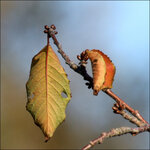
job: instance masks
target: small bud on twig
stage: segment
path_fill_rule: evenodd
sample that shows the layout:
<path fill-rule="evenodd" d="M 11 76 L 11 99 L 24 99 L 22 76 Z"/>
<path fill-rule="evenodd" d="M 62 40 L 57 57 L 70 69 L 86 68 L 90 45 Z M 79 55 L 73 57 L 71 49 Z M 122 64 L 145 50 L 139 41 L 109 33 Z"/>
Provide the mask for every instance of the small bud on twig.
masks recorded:
<path fill-rule="evenodd" d="M 48 33 L 48 30 L 44 30 L 44 33 Z"/>
<path fill-rule="evenodd" d="M 54 34 L 58 34 L 58 32 L 56 31 L 54 31 Z"/>
<path fill-rule="evenodd" d="M 50 28 L 48 27 L 50 26 L 46 25 L 43 27 L 48 30 Z"/>
<path fill-rule="evenodd" d="M 49 27 L 52 28 L 54 31 L 56 28 L 54 24 L 53 24 Z"/>

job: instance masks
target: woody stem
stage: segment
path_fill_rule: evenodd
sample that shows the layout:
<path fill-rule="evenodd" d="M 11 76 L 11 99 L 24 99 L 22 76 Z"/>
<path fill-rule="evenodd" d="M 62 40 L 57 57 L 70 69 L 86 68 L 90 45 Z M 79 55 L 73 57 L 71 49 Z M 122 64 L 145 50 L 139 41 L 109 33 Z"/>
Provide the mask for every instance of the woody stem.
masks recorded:
<path fill-rule="evenodd" d="M 148 124 L 148 122 L 144 120 L 144 119 L 139 113 L 137 110 L 135 110 L 132 108 L 121 99 L 114 93 L 109 89 L 105 90 L 104 92 L 111 97 L 119 104 L 123 105 L 125 108 L 127 110 L 133 115 L 143 122 L 144 123 Z"/>

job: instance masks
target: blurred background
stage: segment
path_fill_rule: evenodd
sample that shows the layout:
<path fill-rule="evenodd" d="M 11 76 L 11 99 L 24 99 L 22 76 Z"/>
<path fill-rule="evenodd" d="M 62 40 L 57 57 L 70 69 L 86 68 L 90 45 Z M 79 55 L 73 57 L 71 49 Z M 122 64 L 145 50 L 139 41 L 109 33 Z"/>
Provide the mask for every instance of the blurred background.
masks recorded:
<path fill-rule="evenodd" d="M 45 1 L 43 2 L 39 1 L 35 2 L 31 1 L 1 1 L 1 149 L 80 149 L 91 140 L 98 137 L 104 131 L 108 131 L 113 128 L 124 126 L 136 127 L 130 123 L 119 115 L 113 113 L 112 108 L 114 101 L 108 96 L 101 91 L 98 96 L 92 96 L 92 90 L 85 87 L 85 82 L 81 76 L 70 69 L 64 62 L 57 50 L 56 46 L 51 42 L 52 46 L 59 58 L 68 75 L 72 92 L 72 98 L 67 107 L 66 112 L 66 119 L 64 123 L 59 126 L 54 135 L 48 143 L 44 143 L 44 137 L 42 132 L 34 123 L 31 115 L 27 112 L 25 107 L 27 101 L 25 85 L 28 79 L 32 57 L 38 53 L 46 44 L 46 36 L 43 32 L 45 25 L 55 24 L 58 32 L 57 37 L 64 50 L 75 63 L 78 63 L 76 56 L 86 49 L 100 49 L 111 58 L 116 67 L 116 73 L 112 91 L 115 93 L 133 108 L 138 110 L 145 119 L 149 121 L 149 1 L 94 1 L 69 1 Z M 149 133 L 143 133 L 134 137 L 127 135 L 112 138 L 105 141 L 102 145 L 98 145 L 93 148 L 98 149 L 149 149 Z M 89 61 L 88 66 L 88 71 L 91 75 L 91 66 Z"/>

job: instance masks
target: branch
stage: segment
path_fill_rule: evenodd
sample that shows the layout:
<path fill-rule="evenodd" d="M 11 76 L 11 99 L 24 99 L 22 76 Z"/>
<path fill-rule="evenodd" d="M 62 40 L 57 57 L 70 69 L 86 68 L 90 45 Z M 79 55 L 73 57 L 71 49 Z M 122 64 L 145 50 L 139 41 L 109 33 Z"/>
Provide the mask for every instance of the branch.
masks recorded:
<path fill-rule="evenodd" d="M 137 110 L 135 110 L 132 108 L 121 99 L 116 95 L 109 89 L 106 89 L 104 92 L 115 100 L 119 105 L 119 107 L 123 107 L 127 110 L 133 115 L 143 122 L 143 123 L 147 123 L 148 125 L 148 122 L 144 120 L 144 119 Z"/>
<path fill-rule="evenodd" d="M 135 117 L 131 115 L 125 111 L 121 110 L 123 111 L 115 112 L 116 113 L 117 113 L 121 115 L 127 120 L 128 120 L 132 123 L 138 126 L 139 127 L 141 127 L 147 125 L 147 124 L 142 122 L 142 121 L 139 120 Z"/>
<path fill-rule="evenodd" d="M 126 119 L 130 121 L 130 122 L 135 124 L 139 127 L 137 128 L 126 127 L 122 127 L 114 129 L 113 129 L 109 132 L 103 132 L 100 137 L 97 138 L 92 141 L 90 141 L 90 143 L 83 147 L 82 150 L 86 150 L 91 148 L 95 145 L 98 144 L 102 144 L 104 140 L 115 136 L 118 136 L 129 133 L 134 136 L 142 132 L 149 131 L 150 133 L 150 127 L 149 125 L 138 120 L 136 117 L 132 116 L 126 112 L 124 111 L 119 111 L 121 112 L 117 112 L 121 115 Z"/>
<path fill-rule="evenodd" d="M 135 128 L 125 127 L 116 128 L 111 130 L 112 131 L 107 132 L 103 132 L 100 137 L 99 137 L 96 139 L 92 141 L 90 141 L 90 143 L 84 147 L 83 146 L 82 150 L 86 150 L 89 149 L 94 146 L 94 145 L 103 143 L 104 140 L 108 138 L 115 137 L 113 136 L 118 136 L 129 133 L 133 135 L 136 135 L 142 132 L 148 131 L 150 129 L 149 125 L 145 125 L 145 126 Z"/>
<path fill-rule="evenodd" d="M 93 82 L 93 78 L 89 76 L 86 70 L 86 69 L 85 65 L 81 65 L 79 66 L 72 61 L 70 59 L 65 53 L 62 49 L 62 47 L 54 35 L 58 33 L 54 30 L 57 28 L 53 25 L 51 25 L 51 27 L 46 26 L 44 27 L 48 30 L 43 32 L 48 33 L 49 37 L 52 37 L 53 40 L 55 45 L 57 46 L 58 50 L 58 51 L 64 59 L 66 63 L 67 64 L 69 65 L 71 69 L 72 69 L 76 72 L 83 76 L 84 80 L 85 80 L 89 81 L 89 85 L 91 85 Z M 119 104 L 120 108 L 122 108 L 126 109 L 140 120 L 144 123 L 148 123 L 148 122 L 144 120 L 144 119 L 139 113 L 137 110 L 135 110 L 128 105 L 121 99 L 116 95 L 109 89 L 104 90 L 102 91 L 104 92 L 111 97 Z"/>
<path fill-rule="evenodd" d="M 90 148 L 96 144 L 98 143 L 102 143 L 104 140 L 105 139 L 115 136 L 118 136 L 124 134 L 130 133 L 133 135 L 139 134 L 139 133 L 147 131 L 150 132 L 150 126 L 146 120 L 144 120 L 144 119 L 137 110 L 135 110 L 132 108 L 116 95 L 109 89 L 104 89 L 106 90 L 101 90 L 104 92 L 116 101 L 116 103 L 113 108 L 114 112 L 121 115 L 126 119 L 138 126 L 137 128 L 123 127 L 113 129 L 109 132 L 103 132 L 101 136 L 98 138 L 90 142 L 90 144 L 89 144 L 82 149 L 85 150 Z M 50 26 L 52 27 L 45 26 L 45 28 L 44 32 L 48 34 L 48 37 L 51 37 L 53 40 L 58 49 L 58 51 L 64 59 L 66 63 L 67 64 L 69 65 L 71 69 L 83 76 L 84 80 L 86 80 L 89 82 L 85 84 L 88 85 L 88 88 L 91 88 L 93 84 L 93 78 L 87 74 L 86 67 L 84 63 L 79 63 L 80 65 L 75 64 L 74 62 L 70 60 L 70 58 L 66 55 L 57 39 L 56 40 L 55 34 L 57 34 L 56 30 L 55 32 L 56 27 L 53 25 Z M 132 116 L 123 110 L 125 109 L 130 112 L 133 116 Z"/>

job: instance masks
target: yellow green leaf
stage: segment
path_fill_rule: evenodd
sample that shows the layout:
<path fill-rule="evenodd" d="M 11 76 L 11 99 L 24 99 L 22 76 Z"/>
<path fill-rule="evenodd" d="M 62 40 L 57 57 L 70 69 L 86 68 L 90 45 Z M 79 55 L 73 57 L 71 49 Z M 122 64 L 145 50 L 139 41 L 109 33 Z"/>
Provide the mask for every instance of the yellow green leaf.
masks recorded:
<path fill-rule="evenodd" d="M 27 97 L 28 101 L 26 107 L 33 117 L 35 124 L 36 124 L 40 127 L 44 134 L 47 140 L 51 137 L 52 137 L 56 129 L 59 125 L 65 118 L 65 110 L 68 103 L 71 98 L 71 93 L 69 85 L 69 81 L 65 72 L 59 61 L 58 57 L 56 55 L 50 45 L 49 46 L 45 46 L 32 60 L 29 79 L 27 82 L 26 86 L 27 92 Z"/>

